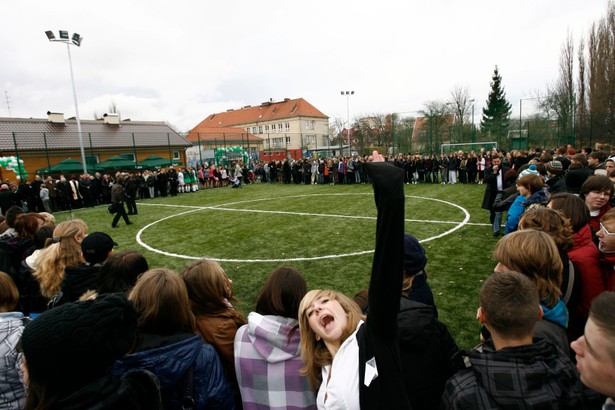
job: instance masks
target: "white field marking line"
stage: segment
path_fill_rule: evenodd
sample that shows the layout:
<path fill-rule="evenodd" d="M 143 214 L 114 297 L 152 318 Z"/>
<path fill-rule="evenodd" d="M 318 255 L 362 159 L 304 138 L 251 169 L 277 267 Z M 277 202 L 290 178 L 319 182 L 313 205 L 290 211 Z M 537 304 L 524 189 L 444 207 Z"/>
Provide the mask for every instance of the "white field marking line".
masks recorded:
<path fill-rule="evenodd" d="M 141 238 L 142 233 L 148 228 L 158 223 L 168 219 L 203 210 L 224 210 L 246 212 L 257 212 L 254 210 L 248 210 L 219 208 L 225 206 L 269 200 L 273 198 L 262 198 L 260 199 L 240 201 L 234 203 L 222 204 L 214 206 L 199 206 L 156 204 L 142 204 L 152 206 L 165 206 L 179 208 L 179 207 L 190 208 L 190 210 L 162 218 L 147 225 L 139 230 L 136 237 L 136 241 L 145 248 L 153 252 L 168 256 L 191 260 L 200 259 L 205 259 L 214 260 L 219 262 L 240 263 L 261 263 L 284 262 L 300 261 L 319 260 L 362 255 L 371 253 L 375 250 L 362 251 L 340 254 L 327 255 L 315 257 L 272 259 L 237 259 L 213 258 L 205 256 L 199 257 L 191 256 L 163 251 L 152 247 L 143 242 Z M 421 240 L 420 243 L 426 242 L 443 237 L 459 229 L 467 224 L 470 217 L 469 212 L 464 208 L 448 201 L 432 198 L 406 195 L 406 197 L 420 199 L 431 200 L 443 203 L 460 209 L 465 215 L 464 220 L 451 229 L 441 234 Z M 257 210 L 258 212 L 327 217 L 333 215 L 318 214 L 298 213 L 279 211 L 269 211 Z M 312 195 L 306 194 L 287 197 L 284 198 L 292 198 L 316 196 L 347 195 L 349 194 L 318 194 Z M 368 217 L 337 215 L 332 216 L 339 217 L 361 219 L 376 219 L 376 217 Z M 456 223 L 448 221 L 437 221 L 405 220 L 410 221 L 433 223 Z M 355 195 L 372 195 L 367 193 L 359 193 Z"/>
<path fill-rule="evenodd" d="M 282 214 L 302 216 L 329 217 L 355 219 L 371 219 L 375 221 L 376 217 L 330 214 L 323 214 L 287 211 L 261 210 L 233 208 L 220 208 L 220 206 L 226 206 L 227 204 L 208 206 L 175 205 L 165 204 L 154 204 L 144 203 L 139 205 L 158 207 L 156 206 L 179 208 L 187 208 L 197 210 L 208 210 L 231 211 L 237 212 L 260 213 Z M 456 221 L 432 220 L 405 219 L 405 222 L 414 222 L 440 224 L 452 224 L 456 225 L 460 223 Z M 476 226 L 492 226 L 491 224 L 485 223 L 477 223 L 467 222 L 463 225 Z M 423 199 L 438 200 L 434 198 L 430 198 L 411 196 L 413 197 Z M 354 195 L 364 195 L 358 193 Z M 422 241 L 423 242 L 427 241 L 427 239 Z M 258 199 L 259 201 L 263 199 Z"/>

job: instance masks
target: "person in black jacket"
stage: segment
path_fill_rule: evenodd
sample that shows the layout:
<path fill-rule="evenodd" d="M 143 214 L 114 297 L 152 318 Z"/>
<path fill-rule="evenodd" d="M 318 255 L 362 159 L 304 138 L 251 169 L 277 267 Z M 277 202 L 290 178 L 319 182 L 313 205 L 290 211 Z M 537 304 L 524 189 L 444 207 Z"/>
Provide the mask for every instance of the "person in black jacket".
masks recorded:
<path fill-rule="evenodd" d="M 68 302 L 76 302 L 87 290 L 95 290 L 98 273 L 102 265 L 113 252 L 113 247 L 118 245 L 109 235 L 103 232 L 94 232 L 87 235 L 81 243 L 81 247 L 85 263 L 74 266 L 66 266 L 64 278 L 61 288 L 62 295 L 56 303 L 55 306 Z"/>
<path fill-rule="evenodd" d="M 137 215 L 138 211 L 137 210 L 136 199 L 138 191 L 138 181 L 134 175 L 125 175 L 125 200 L 128 211 L 127 215 Z"/>
<path fill-rule="evenodd" d="M 588 409 L 590 394 L 586 395 L 574 365 L 569 357 L 552 344 L 543 339 L 533 338 L 536 323 L 542 315 L 537 288 L 531 280 L 518 272 L 503 271 L 493 273 L 485 282 L 480 294 L 480 307 L 477 314 L 479 321 L 489 329 L 493 338 L 474 349 L 468 350 L 459 356 L 459 371 L 447 382 L 441 409 L 495 409 L 512 408 L 535 409 Z M 592 399 L 598 399 L 596 394 Z"/>
<path fill-rule="evenodd" d="M 7 210 L 12 206 L 16 205 L 15 194 L 12 192 L 7 184 L 2 184 L 0 187 L 0 208 L 2 215 L 6 215 Z"/>
<path fill-rule="evenodd" d="M 490 222 L 492 226 L 494 236 L 499 236 L 501 230 L 502 212 L 495 211 L 493 206 L 497 193 L 504 190 L 504 176 L 509 168 L 502 165 L 502 161 L 500 157 L 494 156 L 491 161 L 491 166 L 485 170 L 484 182 L 486 188 L 482 204 L 482 209 L 490 210 Z"/>
<path fill-rule="evenodd" d="M 112 228 L 116 228 L 120 217 L 122 217 L 127 225 L 132 224 L 127 215 L 124 207 L 125 191 L 124 189 L 125 179 L 124 177 L 119 177 L 115 184 L 114 183 L 111 189 L 111 202 L 115 205 L 116 209 L 115 216 L 112 223 Z"/>
<path fill-rule="evenodd" d="M 400 360 L 405 389 L 413 410 L 428 410 L 437 409 L 441 399 L 446 381 L 453 375 L 454 370 L 452 358 L 459 350 L 446 325 L 437 319 L 437 312 L 431 291 L 427 283 L 424 268 L 427 262 L 424 249 L 413 235 L 406 234 L 404 244 L 404 277 L 398 317 Z M 362 309 L 364 313 L 367 312 L 367 291 L 356 294 L 354 299 Z"/>
<path fill-rule="evenodd" d="M 377 208 L 376 247 L 374 254 L 368 298 L 370 309 L 364 323 L 359 306 L 343 294 L 329 290 L 312 290 L 304 297 L 299 308 L 299 323 L 301 338 L 301 355 L 305 362 L 304 371 L 314 388 L 318 388 L 317 407 L 364 409 L 411 409 L 405 389 L 401 370 L 398 343 L 397 317 L 399 310 L 399 299 L 390 295 L 400 295 L 403 271 L 404 239 L 404 170 L 387 163 L 365 163 L 365 167 L 373 183 L 375 200 Z M 383 156 L 374 151 L 374 159 L 378 162 L 384 162 Z"/>

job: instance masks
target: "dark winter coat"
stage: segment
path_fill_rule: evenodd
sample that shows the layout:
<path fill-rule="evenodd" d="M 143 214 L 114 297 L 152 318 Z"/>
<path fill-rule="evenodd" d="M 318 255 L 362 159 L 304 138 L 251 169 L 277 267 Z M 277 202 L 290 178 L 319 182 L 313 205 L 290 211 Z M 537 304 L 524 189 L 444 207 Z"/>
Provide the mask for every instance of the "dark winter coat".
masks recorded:
<path fill-rule="evenodd" d="M 158 381 L 154 375 L 146 371 L 139 370 L 130 372 L 118 379 L 108 375 L 103 377 L 73 393 L 68 397 L 53 404 L 49 410 L 81 410 L 94 409 L 101 410 L 105 409 L 114 410 L 118 409 L 151 410 L 161 410 L 162 406 Z"/>
<path fill-rule="evenodd" d="M 436 318 L 433 307 L 401 297 L 400 308 L 398 316 L 399 341 L 402 373 L 407 395 L 411 403 L 413 410 L 431 410 L 437 408 L 442 396 L 446 382 L 454 373 L 452 358 L 457 352 L 458 348 L 446 326 Z"/>
<path fill-rule="evenodd" d="M 101 265 L 82 264 L 77 266 L 67 266 L 65 269 L 65 275 L 61 287 L 63 294 L 63 303 L 68 302 L 75 302 L 88 290 L 95 290 L 97 274 L 100 269 Z"/>
<path fill-rule="evenodd" d="M 477 349 L 468 350 L 463 355 L 466 365 L 447 382 L 441 405 L 441 409 L 480 409 L 485 410 L 494 409 L 565 409 L 576 410 L 585 408 L 583 388 L 574 365 L 570 359 L 551 344 L 541 339 L 536 339 L 533 344 L 524 346 L 503 348 L 497 352 L 490 343 L 483 344 Z"/>
<path fill-rule="evenodd" d="M 547 188 L 550 195 L 558 193 L 563 193 L 567 192 L 566 181 L 565 175 L 563 174 L 553 177 L 546 181 Z"/>
<path fill-rule="evenodd" d="M 493 206 L 496 196 L 498 192 L 497 185 L 497 174 L 494 174 L 491 166 L 485 170 L 484 183 L 486 187 L 485 193 L 483 199 L 482 205 L 482 209 L 493 211 Z M 502 165 L 498 170 L 498 174 L 501 174 L 502 178 L 502 182 L 504 185 L 504 176 L 509 169 L 507 166 Z"/>
<path fill-rule="evenodd" d="M 162 398 L 166 409 L 180 409 L 185 384 L 184 375 L 192 369 L 192 396 L 195 402 L 195 409 L 234 409 L 233 395 L 225 378 L 219 358 L 215 350 L 211 345 L 202 343 L 200 336 L 188 334 L 178 334 L 169 336 L 144 335 L 135 353 L 129 354 L 118 360 L 113 367 L 113 374 L 118 377 L 133 369 L 147 369 L 156 375 L 160 382 Z"/>

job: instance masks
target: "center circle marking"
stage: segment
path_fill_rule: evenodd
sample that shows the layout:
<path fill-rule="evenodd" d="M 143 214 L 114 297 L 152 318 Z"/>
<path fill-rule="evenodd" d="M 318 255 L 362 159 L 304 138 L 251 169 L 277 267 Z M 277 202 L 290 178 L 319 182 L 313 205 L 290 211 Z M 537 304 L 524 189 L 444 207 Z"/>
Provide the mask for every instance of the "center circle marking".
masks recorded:
<path fill-rule="evenodd" d="M 320 260 L 368 254 L 374 252 L 374 250 L 359 251 L 341 254 L 335 254 L 312 257 L 284 258 L 270 259 L 240 259 L 218 258 L 206 256 L 193 256 L 180 254 L 169 252 L 155 248 L 149 245 L 142 240 L 141 236 L 145 230 L 163 221 L 196 212 L 206 210 L 215 210 L 233 212 L 266 213 L 271 213 L 295 215 L 360 219 L 376 219 L 376 217 L 356 216 L 279 211 L 250 210 L 240 209 L 232 209 L 222 208 L 229 206 L 262 201 L 270 201 L 271 197 L 255 199 L 233 202 L 211 206 L 200 206 L 156 204 L 142 204 L 149 206 L 159 206 L 163 207 L 167 206 L 177 208 L 190 208 L 189 210 L 171 215 L 157 220 L 150 223 L 139 230 L 136 236 L 136 241 L 143 247 L 153 252 L 167 256 L 190 260 L 203 259 L 207 259 L 220 262 L 241 263 L 264 263 Z M 420 240 L 420 243 L 428 242 L 450 234 L 466 225 L 470 218 L 469 212 L 464 208 L 454 203 L 440 199 L 409 195 L 405 195 L 406 198 L 413 198 L 439 202 L 457 208 L 463 212 L 465 216 L 462 222 L 458 223 L 449 221 L 419 220 L 405 219 L 406 222 L 438 223 L 443 224 L 452 224 L 456 223 L 454 227 L 440 234 Z M 319 196 L 345 196 L 349 193 L 339 194 L 306 194 L 284 197 L 287 198 L 295 198 Z M 374 195 L 370 193 L 357 193 L 352 195 Z"/>

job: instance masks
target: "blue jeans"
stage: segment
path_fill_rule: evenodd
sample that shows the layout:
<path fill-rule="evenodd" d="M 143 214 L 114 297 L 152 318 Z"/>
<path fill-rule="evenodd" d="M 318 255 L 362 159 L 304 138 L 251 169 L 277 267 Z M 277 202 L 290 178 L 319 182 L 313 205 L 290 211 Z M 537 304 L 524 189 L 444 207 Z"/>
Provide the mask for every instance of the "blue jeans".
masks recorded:
<path fill-rule="evenodd" d="M 492 224 L 493 226 L 493 231 L 494 233 L 498 232 L 499 233 L 501 229 L 502 217 L 502 212 L 494 212 L 494 219 Z"/>

